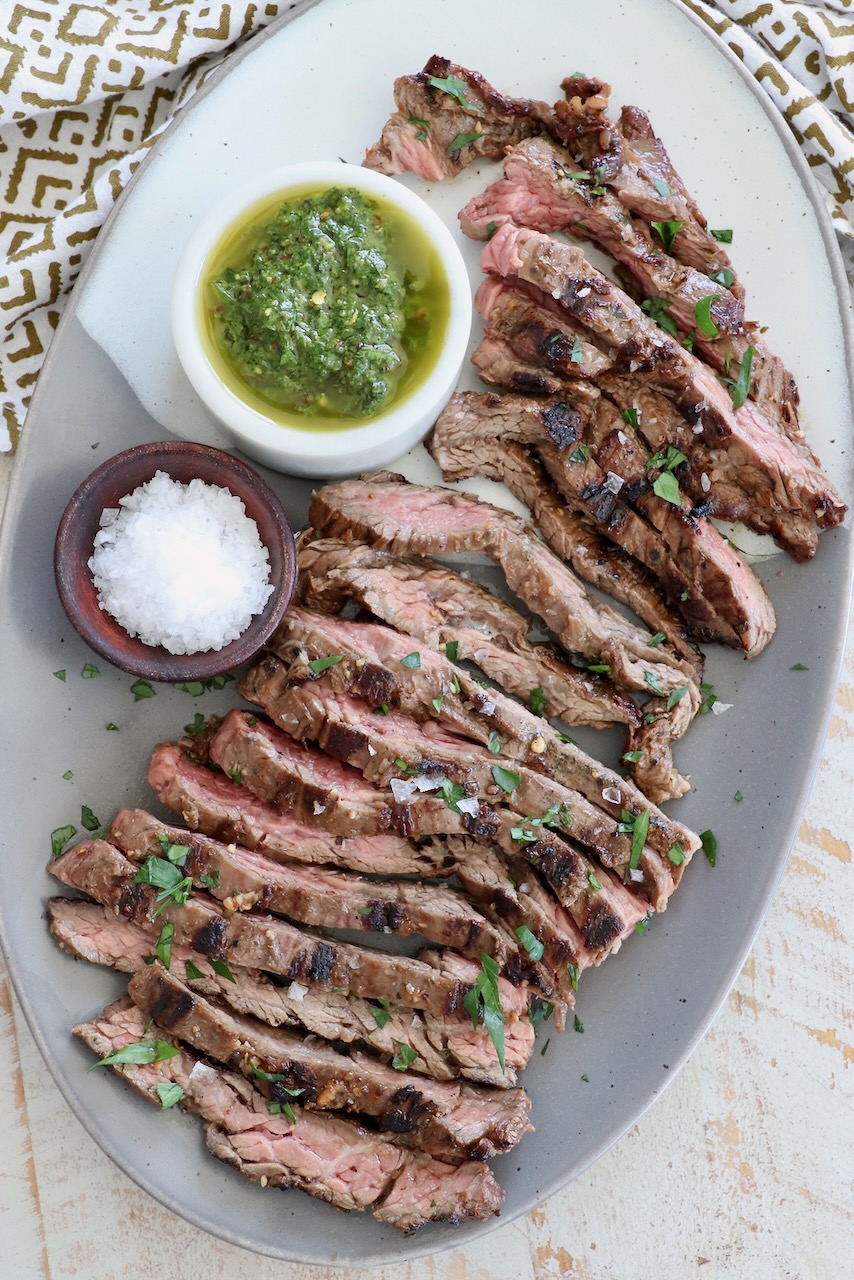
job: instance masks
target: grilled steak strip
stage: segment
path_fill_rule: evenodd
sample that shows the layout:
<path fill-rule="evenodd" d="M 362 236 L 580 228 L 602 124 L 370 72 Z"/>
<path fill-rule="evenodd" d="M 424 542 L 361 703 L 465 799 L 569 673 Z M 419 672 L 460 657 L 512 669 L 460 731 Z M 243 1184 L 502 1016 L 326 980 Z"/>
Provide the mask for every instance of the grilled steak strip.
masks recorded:
<path fill-rule="evenodd" d="M 174 924 L 174 942 L 208 958 L 281 975 L 309 987 L 372 998 L 386 998 L 393 1004 L 427 1010 L 442 1017 L 461 1014 L 464 987 L 438 976 L 422 961 L 312 935 L 271 916 L 236 913 L 227 916 L 208 896 L 195 892 L 183 906 L 169 904 L 155 917 L 158 896 L 154 887 L 134 882 L 138 867 L 111 844 L 101 840 L 82 841 L 49 865 L 49 870 L 60 882 L 88 894 L 102 905 L 157 936 L 163 921 Z M 524 1014 L 526 993 L 502 980 L 501 998 L 511 1018 Z"/>
<path fill-rule="evenodd" d="M 304 746 L 267 723 L 239 711 L 229 711 L 211 742 L 211 759 L 226 772 L 239 772 L 244 783 L 261 799 L 283 809 L 292 805 L 302 820 L 313 818 L 328 829 L 377 832 L 395 824 L 400 832 L 411 835 L 466 833 L 488 835 L 494 830 L 489 811 L 483 805 L 477 818 L 451 810 L 444 800 L 428 793 L 414 794 L 397 803 L 391 790 L 383 791 L 364 781 L 357 771 L 340 764 L 338 760 Z M 342 754 L 348 731 L 342 725 L 338 754 Z"/>
<path fill-rule="evenodd" d="M 336 836 L 323 830 L 313 821 L 311 826 L 260 801 L 247 787 L 193 761 L 177 744 L 163 743 L 154 748 L 147 777 L 159 800 L 193 830 L 201 831 L 227 844 L 236 843 L 275 861 L 327 864 L 378 875 L 409 875 L 438 876 L 451 874 L 453 867 L 445 846 L 439 843 L 417 845 L 395 834 Z"/>
<path fill-rule="evenodd" d="M 530 1101 L 523 1090 L 488 1092 L 457 1084 L 405 1078 L 402 1072 L 356 1051 L 346 1055 L 329 1046 L 227 1011 L 198 994 L 158 964 L 138 970 L 128 986 L 128 995 L 147 1016 L 197 1050 L 252 1077 L 254 1068 L 283 1078 L 268 1088 L 256 1086 L 275 1101 L 290 1101 L 289 1089 L 299 1089 L 300 1105 L 314 1109 L 351 1111 L 374 1117 L 382 1128 L 433 1154 L 483 1160 L 513 1148 L 529 1130 Z"/>
<path fill-rule="evenodd" d="M 614 372 L 645 370 L 652 385 L 672 400 L 679 410 L 679 433 L 671 440 L 689 459 L 682 474 L 693 498 L 707 504 L 706 511 L 730 519 L 740 519 L 759 532 L 769 532 L 799 560 L 814 554 L 818 529 L 840 523 L 846 507 L 818 466 L 769 424 L 756 404 L 749 401 L 734 411 L 729 395 L 709 369 L 649 321 L 638 306 L 586 262 L 580 250 L 539 233 L 504 225 L 485 246 L 480 261 L 485 271 L 535 286 L 555 298 L 614 351 Z M 719 473 L 725 473 L 729 487 L 723 492 L 715 482 Z M 732 498 L 741 492 L 741 503 Z"/>
<path fill-rule="evenodd" d="M 653 241 L 652 232 L 629 215 L 616 195 L 603 188 L 594 196 L 589 186 L 570 177 L 575 168 L 566 151 L 545 137 L 529 138 L 513 148 L 504 160 L 504 177 L 473 198 L 459 214 L 463 232 L 474 239 L 488 239 L 487 226 L 509 223 L 543 232 L 569 230 L 582 239 L 590 239 L 628 270 L 641 295 L 663 298 L 677 324 L 686 332 L 695 330 L 695 304 L 711 296 L 710 313 L 725 345 L 736 339 L 730 355 L 740 360 L 745 346 L 738 347 L 738 337 L 743 334 L 744 320 L 743 306 L 723 285 L 713 284 L 705 274 L 678 262 Z M 696 345 L 705 354 L 711 344 L 700 334 Z"/>
<path fill-rule="evenodd" d="M 652 228 L 630 217 L 618 196 L 602 189 L 596 194 L 567 176 L 572 164 L 564 151 L 545 138 L 530 138 L 511 150 L 505 161 L 505 177 L 474 198 L 459 214 L 463 230 L 475 239 L 486 239 L 490 228 L 509 222 L 538 231 L 568 230 L 583 240 L 587 238 L 612 255 L 623 267 L 638 298 L 657 297 L 683 332 L 693 334 L 694 348 L 719 374 L 740 366 L 750 346 L 753 350 L 751 397 L 760 407 L 770 423 L 793 441 L 796 450 L 812 463 L 816 462 L 797 425 L 798 392 L 793 376 L 769 349 L 754 324 L 745 324 L 741 299 L 719 281 L 665 253 Z M 695 307 L 705 300 L 718 334 L 711 339 L 697 325 Z M 681 227 L 674 242 L 674 250 L 684 232 Z"/>
<path fill-rule="evenodd" d="M 308 925 L 406 936 L 416 933 L 441 945 L 453 946 L 476 957 L 482 949 L 504 966 L 508 958 L 507 938 L 487 923 L 457 890 L 419 883 L 375 881 L 338 871 L 273 863 L 259 855 L 196 833 L 169 826 L 141 810 L 121 810 L 111 824 L 110 836 L 134 862 L 163 853 L 159 837 L 190 849 L 182 868 L 198 888 L 210 884 L 210 892 L 229 911 L 267 910 Z"/>
<path fill-rule="evenodd" d="M 188 947 L 173 943 L 170 960 L 192 989 L 223 1000 L 238 1012 L 250 1015 L 272 1026 L 302 1027 L 309 1034 L 348 1044 L 363 1044 L 392 1059 L 400 1042 L 407 1042 L 417 1055 L 409 1070 L 441 1080 L 461 1077 L 505 1089 L 515 1084 L 517 1073 L 527 1065 L 534 1043 L 533 1028 L 525 1018 L 507 1024 L 505 1031 L 505 1073 L 501 1072 L 487 1031 L 481 1026 L 474 1030 L 469 1022 L 374 1002 L 360 997 L 293 984 L 235 965 L 229 979 L 213 971 L 195 979 L 186 974 L 187 961 L 199 972 L 204 962 Z M 51 931 L 61 947 L 75 957 L 131 974 L 151 959 L 152 938 L 148 932 L 93 902 L 59 897 L 48 900 L 47 909 Z"/>
<path fill-rule="evenodd" d="M 476 159 L 500 159 L 506 146 L 542 129 L 542 121 L 551 117 L 553 109 L 545 102 L 503 96 L 482 75 L 434 54 L 420 73 L 398 77 L 393 84 L 396 110 L 384 127 L 379 141 L 367 151 L 364 166 L 389 174 L 412 172 L 431 182 L 455 175 Z M 452 93 L 433 83 L 437 80 L 457 84 L 457 93 Z"/>
<path fill-rule="evenodd" d="M 368 480 L 341 482 L 325 486 L 314 495 L 309 513 L 312 526 L 327 536 L 363 541 L 394 554 L 447 554 L 459 551 L 481 551 L 497 562 L 504 572 L 509 588 L 546 622 L 569 651 L 580 653 L 595 663 L 609 666 L 611 678 L 623 688 L 649 690 L 648 677 L 653 677 L 668 693 L 684 684 L 687 667 L 666 653 L 659 653 L 660 661 L 650 660 L 649 634 L 587 595 L 581 582 L 536 536 L 531 528 L 518 517 L 457 491 L 413 485 L 402 482 Z"/>
<path fill-rule="evenodd" d="M 557 533 L 547 533 L 557 522 L 554 495 L 539 471 L 520 455 L 519 444 L 535 449 L 563 500 L 594 523 L 599 530 L 656 575 L 696 635 L 739 647 L 752 655 L 761 651 L 773 633 L 775 621 L 771 603 L 754 573 L 710 522 L 655 496 L 647 474 L 648 450 L 640 446 L 632 425 L 622 420 L 610 402 L 585 387 L 579 397 L 568 387 L 566 395 L 545 400 L 466 392 L 454 394 L 438 418 L 429 446 L 446 479 L 459 479 L 476 472 L 502 479 L 531 510 L 551 546 L 560 553 Z M 675 619 L 655 588 L 645 584 L 634 559 L 629 561 L 624 589 L 616 590 L 605 581 L 597 584 L 631 607 L 680 649 L 680 656 L 692 660 Z M 604 540 L 588 533 L 589 555 L 595 564 Z M 584 524 L 576 518 L 574 541 L 583 539 Z M 624 482 L 614 494 L 611 475 Z M 569 540 L 571 524 L 560 543 Z M 628 504 L 638 503 L 640 514 Z"/>
<path fill-rule="evenodd" d="M 611 769 L 590 758 L 574 743 L 562 741 L 549 722 L 496 690 L 484 690 L 461 668 L 426 648 L 376 624 L 328 618 L 294 606 L 271 643 L 284 659 L 279 665 L 271 654 L 258 661 L 244 679 L 240 691 L 274 709 L 278 699 L 296 693 L 298 683 L 337 694 L 362 693 L 351 674 L 369 668 L 387 673 L 390 679 L 381 683 L 390 704 L 397 705 L 432 735 L 437 728 L 434 716 L 454 734 L 500 748 L 500 754 L 556 780 L 617 820 L 625 809 L 634 815 L 650 809 L 649 844 L 664 854 L 677 842 L 693 852 L 700 846 L 696 834 L 649 804 L 646 796 Z M 388 716 L 366 719 L 363 709 L 352 705 L 345 713 L 353 724 L 383 733 Z M 305 659 L 315 660 L 335 656 L 341 659 L 321 675 L 311 672 Z M 414 668 L 399 662 L 402 655 L 411 651 L 418 653 L 419 665 Z M 434 741 L 459 748 L 456 738 L 431 739 L 424 752 L 430 752 Z M 467 764 L 484 758 L 465 747 Z M 382 746 L 379 738 L 372 762 L 382 761 Z M 415 768 L 424 765 L 424 757 L 412 756 Z M 560 803 L 566 798 L 554 792 L 553 803 Z M 540 800 L 542 792 L 527 797 Z M 414 741 L 411 725 L 405 728 Z M 398 740 L 396 748 L 407 750 Z"/>
<path fill-rule="evenodd" d="M 641 718 L 636 704 L 600 675 L 581 671 L 565 662 L 552 645 L 527 640 L 528 622 L 514 608 L 479 584 L 440 564 L 408 558 L 399 559 L 361 544 L 345 544 L 329 539 L 306 544 L 300 549 L 301 589 L 307 601 L 318 609 L 338 611 L 349 597 L 402 633 L 416 637 L 435 650 L 456 643 L 459 658 L 469 660 L 491 673 L 494 680 L 526 702 L 532 689 L 542 687 L 551 713 L 569 724 L 599 727 L 614 723 L 639 724 Z"/>
<path fill-rule="evenodd" d="M 378 1219 L 410 1232 L 428 1221 L 482 1218 L 499 1211 L 504 1194 L 483 1162 L 451 1164 L 405 1148 L 350 1121 L 293 1107 L 294 1121 L 284 1113 L 269 1115 L 265 1097 L 240 1075 L 216 1069 L 182 1048 L 175 1056 L 153 1064 L 122 1064 L 109 1068 L 145 1099 L 160 1106 L 157 1084 L 174 1083 L 184 1091 L 179 1106 L 205 1121 L 207 1148 L 248 1177 L 278 1187 L 296 1187 L 345 1211 L 371 1208 Z M 76 1025 L 71 1031 L 101 1058 L 153 1035 L 144 1014 L 126 999 L 113 1004 L 92 1021 Z M 156 1037 L 170 1039 L 153 1028 Z"/>

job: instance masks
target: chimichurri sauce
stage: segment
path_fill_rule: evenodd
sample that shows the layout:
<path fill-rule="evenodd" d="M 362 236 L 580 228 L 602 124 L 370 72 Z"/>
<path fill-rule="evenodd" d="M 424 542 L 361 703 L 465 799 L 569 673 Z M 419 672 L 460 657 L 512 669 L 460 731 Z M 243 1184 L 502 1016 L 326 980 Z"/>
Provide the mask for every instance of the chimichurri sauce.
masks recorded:
<path fill-rule="evenodd" d="M 266 402 L 298 414 L 321 418 L 366 419 L 378 414 L 393 400 L 411 365 L 430 344 L 431 329 L 444 331 L 444 317 L 430 313 L 436 284 L 422 262 L 410 264 L 389 212 L 354 189 L 333 189 L 286 200 L 278 206 L 271 220 L 243 228 L 245 242 L 235 241 L 227 258 L 218 257 L 208 286 L 209 309 L 215 340 L 234 374 Z"/>

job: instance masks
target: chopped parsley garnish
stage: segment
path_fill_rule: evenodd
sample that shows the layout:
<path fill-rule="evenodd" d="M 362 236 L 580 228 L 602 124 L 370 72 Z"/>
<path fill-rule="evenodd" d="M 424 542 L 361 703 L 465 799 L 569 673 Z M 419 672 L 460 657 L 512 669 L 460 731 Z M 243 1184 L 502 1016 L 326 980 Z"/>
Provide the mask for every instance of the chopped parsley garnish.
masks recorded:
<path fill-rule="evenodd" d="M 521 780 L 520 775 L 497 764 L 494 764 L 491 770 L 493 778 L 496 783 L 505 793 L 509 794 L 513 792 L 520 783 Z"/>
<path fill-rule="evenodd" d="M 444 646 L 446 655 L 449 661 L 456 663 L 458 660 L 459 644 L 458 640 L 452 640 L 446 642 Z"/>
<path fill-rule="evenodd" d="M 656 675 L 650 671 L 645 671 L 644 676 L 645 683 L 652 691 L 659 696 L 664 697 L 665 693 Z"/>
<path fill-rule="evenodd" d="M 639 427 L 639 410 L 635 406 L 621 409 L 621 417 L 627 424 L 635 428 Z"/>
<path fill-rule="evenodd" d="M 589 886 L 596 891 L 601 890 L 601 884 L 593 871 L 591 869 L 587 874 L 587 878 Z"/>
<path fill-rule="evenodd" d="M 421 665 L 420 653 L 416 651 L 404 656 L 400 660 L 400 664 L 410 669 L 420 669 Z"/>
<path fill-rule="evenodd" d="M 573 1028 L 575 1032 L 582 1034 L 584 1033 L 584 1027 L 580 1020 L 577 1014 L 573 1016 L 574 1018 Z"/>
<path fill-rule="evenodd" d="M 644 918 L 635 925 L 635 931 L 642 936 L 646 934 L 650 922 L 652 918 L 652 912 L 649 912 Z"/>
<path fill-rule="evenodd" d="M 460 814 L 459 801 L 465 798 L 466 793 L 465 788 L 462 784 L 450 782 L 447 778 L 444 778 L 439 788 L 439 794 L 450 809 L 454 812 Z"/>
<path fill-rule="evenodd" d="M 577 966 L 573 964 L 568 964 L 567 967 L 568 975 L 570 979 L 572 989 L 574 992 L 578 991 L 579 972 Z"/>
<path fill-rule="evenodd" d="M 491 239 L 495 233 L 497 229 L 497 223 L 494 221 L 490 221 L 486 227 L 486 231 L 487 239 Z"/>
<path fill-rule="evenodd" d="M 76 827 L 69 823 L 68 825 L 58 828 L 51 832 L 51 842 L 52 856 L 55 858 L 59 857 L 63 849 L 74 836 L 77 832 Z"/>
<path fill-rule="evenodd" d="M 723 381 L 729 390 L 733 406 L 736 410 L 742 407 L 749 395 L 752 377 L 752 367 L 756 349 L 749 345 L 739 367 L 738 377 L 734 379 L 728 376 L 724 376 Z"/>
<path fill-rule="evenodd" d="M 688 692 L 688 686 L 683 686 L 672 691 L 667 699 L 666 706 L 666 711 L 670 711 Z"/>
<path fill-rule="evenodd" d="M 622 760 L 628 763 L 636 763 L 640 760 L 644 753 L 642 750 L 631 750 L 624 753 L 622 757 Z"/>
<path fill-rule="evenodd" d="M 699 714 L 706 714 L 711 711 L 718 699 L 712 684 L 704 682 L 700 684 L 700 692 L 703 699 L 699 709 Z"/>
<path fill-rule="evenodd" d="M 656 297 L 651 297 L 644 300 L 641 304 L 641 308 L 656 324 L 673 337 L 678 337 L 678 329 L 675 321 L 668 308 L 667 300 Z"/>
<path fill-rule="evenodd" d="M 373 714 L 384 716 L 387 716 L 389 713 L 389 707 L 387 703 L 381 703 L 379 707 L 374 708 Z"/>
<path fill-rule="evenodd" d="M 481 137 L 480 133 L 472 131 L 473 132 L 464 132 L 456 135 L 448 145 L 446 149 L 448 154 L 455 154 L 465 147 L 474 143 Z"/>
<path fill-rule="evenodd" d="M 544 1044 L 540 1054 L 541 1057 L 544 1057 L 549 1048 L 551 1042 L 549 1037 Z"/>
<path fill-rule="evenodd" d="M 665 635 L 663 632 L 657 631 L 650 639 L 647 643 L 647 647 L 657 647 L 665 640 Z"/>
<path fill-rule="evenodd" d="M 458 696 L 461 692 L 461 686 L 456 673 L 452 673 L 451 682 L 452 692 Z"/>
<path fill-rule="evenodd" d="M 164 1040 L 149 1041 L 131 1042 L 122 1048 L 111 1053 L 93 1065 L 95 1066 L 128 1064 L 133 1065 L 143 1065 L 163 1061 L 177 1056 L 180 1052 L 178 1048 L 169 1042 Z"/>
<path fill-rule="evenodd" d="M 378 1028 L 383 1029 L 386 1025 L 389 1019 L 389 999 L 378 997 L 370 1004 L 370 1010 Z"/>
<path fill-rule="evenodd" d="M 532 844 L 537 842 L 539 838 L 534 832 L 520 827 L 511 827 L 510 832 L 512 840 L 518 843 L 528 844 Z"/>
<path fill-rule="evenodd" d="M 133 693 L 135 702 L 151 698 L 155 696 L 155 691 L 150 682 L 143 679 L 139 679 L 130 686 L 130 691 Z"/>
<path fill-rule="evenodd" d="M 737 790 L 734 795 L 734 800 L 737 802 L 741 802 L 744 798 L 741 790 Z"/>
<path fill-rule="evenodd" d="M 189 960 L 185 962 L 185 976 L 188 981 L 203 979 L 205 974 L 191 961 Z"/>
<path fill-rule="evenodd" d="M 210 962 L 214 972 L 223 978 L 233 983 L 237 982 L 225 959 L 213 959 Z"/>
<path fill-rule="evenodd" d="M 623 809 L 616 830 L 620 833 L 626 833 L 632 835 L 629 869 L 634 871 L 639 865 L 646 841 L 650 820 L 650 810 L 646 806 L 639 814 L 633 815 L 627 810 Z"/>
<path fill-rule="evenodd" d="M 706 857 L 712 867 L 716 866 L 717 846 L 717 838 L 712 830 L 708 829 L 700 834 L 701 844 Z"/>
<path fill-rule="evenodd" d="M 491 730 L 487 740 L 487 745 L 488 751 L 492 754 L 500 754 L 501 744 L 497 731 Z"/>
<path fill-rule="evenodd" d="M 589 446 L 585 445 L 579 445 L 569 456 L 570 462 L 586 463 L 589 459 L 591 450 Z"/>
<path fill-rule="evenodd" d="M 733 235 L 732 229 L 710 229 L 710 235 L 717 241 L 723 243 L 732 243 Z"/>
<path fill-rule="evenodd" d="M 720 332 L 711 315 L 711 308 L 714 302 L 719 300 L 719 295 L 713 294 L 700 298 L 695 305 L 694 314 L 697 327 L 703 335 L 711 339 L 718 337 Z"/>
<path fill-rule="evenodd" d="M 544 716 L 546 709 L 546 699 L 544 691 L 540 685 L 530 691 L 529 698 L 529 707 L 533 714 L 537 716 Z"/>
<path fill-rule="evenodd" d="M 410 1045 L 400 1041 L 394 1041 L 397 1051 L 392 1061 L 392 1067 L 398 1071 L 405 1072 L 417 1058 L 418 1054 Z"/>
<path fill-rule="evenodd" d="M 190 696 L 195 698 L 203 696 L 205 689 L 204 684 L 200 681 L 190 681 L 188 682 L 178 682 L 173 686 L 178 690 L 185 693 Z"/>
<path fill-rule="evenodd" d="M 495 960 L 481 951 L 481 972 L 474 986 L 463 996 L 463 1004 L 472 1021 L 472 1026 L 476 1028 L 481 1017 L 493 1044 L 501 1070 L 505 1071 L 504 1021 L 501 1007 L 498 987 L 499 967 Z"/>
<path fill-rule="evenodd" d="M 651 226 L 658 234 L 662 242 L 667 253 L 671 252 L 677 234 L 684 224 L 679 220 L 671 220 L 661 222 L 651 221 Z"/>
<path fill-rule="evenodd" d="M 105 727 L 107 731 L 118 731 L 119 727 L 113 722 L 108 722 Z"/>
<path fill-rule="evenodd" d="M 537 1027 L 542 1023 L 550 1020 L 554 1011 L 554 1006 L 550 1001 L 535 998 L 532 1003 L 529 1013 L 530 1021 L 536 1032 Z"/>
<path fill-rule="evenodd" d="M 283 1101 L 266 1101 L 266 1109 L 270 1115 L 284 1114 L 290 1120 L 292 1124 L 296 1124 L 296 1116 L 290 1103 Z"/>
<path fill-rule="evenodd" d="M 520 925 L 515 932 L 517 937 L 527 953 L 531 961 L 535 963 L 541 959 L 544 953 L 544 944 L 536 938 L 536 937 L 526 925 Z"/>
<path fill-rule="evenodd" d="M 240 767 L 236 767 L 227 771 L 228 776 L 236 785 L 242 785 L 243 779 L 242 769 Z"/>
<path fill-rule="evenodd" d="M 579 336 L 575 334 L 573 341 L 569 359 L 571 363 L 582 364 L 584 359 L 582 349 L 581 342 Z"/>
<path fill-rule="evenodd" d="M 84 828 L 91 832 L 98 830 L 101 826 L 100 820 L 94 814 L 90 807 L 85 804 L 81 806 L 81 822 Z"/>
<path fill-rule="evenodd" d="M 73 771 L 69 769 L 70 770 L 66 770 L 62 776 L 65 781 L 73 779 Z"/>
<path fill-rule="evenodd" d="M 196 736 L 202 733 L 206 727 L 206 719 L 202 713 L 198 712 L 194 715 L 194 719 L 191 723 L 185 724 L 184 731 L 192 736 Z"/>
<path fill-rule="evenodd" d="M 172 944 L 174 936 L 174 924 L 165 921 L 161 928 L 160 933 L 154 947 L 155 954 L 167 970 L 171 965 Z"/>
<path fill-rule="evenodd" d="M 678 842 L 672 845 L 667 854 L 668 859 L 673 865 L 678 867 L 684 863 L 686 856 L 685 852 Z"/>
<path fill-rule="evenodd" d="M 81 671 L 81 675 L 83 679 L 92 679 L 100 676 L 99 668 L 95 665 L 87 662 L 83 667 Z"/>
<path fill-rule="evenodd" d="M 65 683 L 67 679 L 67 673 L 66 669 L 60 669 L 52 673 L 56 678 Z"/>
<path fill-rule="evenodd" d="M 682 497 L 677 480 L 670 471 L 662 471 L 653 482 L 653 491 L 660 499 L 681 508 Z"/>
<path fill-rule="evenodd" d="M 408 123 L 416 124 L 425 128 L 429 128 L 429 121 L 425 119 L 419 118 L 410 113 L 408 117 Z"/>
<path fill-rule="evenodd" d="M 166 1110 L 172 1107 L 182 1100 L 185 1095 L 182 1086 L 175 1082 L 159 1082 L 156 1086 L 156 1092 L 161 1105 L 162 1109 Z"/>
<path fill-rule="evenodd" d="M 466 97 L 467 83 L 463 80 L 450 76 L 446 78 L 428 77 L 427 84 L 445 93 L 454 98 L 468 111 L 478 114 L 482 114 L 482 108 L 477 104 L 472 102 Z"/>
<path fill-rule="evenodd" d="M 221 873 L 217 867 L 212 873 L 206 873 L 200 874 L 198 878 L 201 885 L 206 888 L 210 889 L 214 889 L 219 886 Z"/>
<path fill-rule="evenodd" d="M 808 671 L 809 667 L 807 665 L 800 662 L 797 662 L 790 667 L 790 671 Z"/>
<path fill-rule="evenodd" d="M 600 674 L 609 674 L 611 669 L 610 664 L 604 663 L 590 663 L 587 668 L 590 672 Z"/>
<path fill-rule="evenodd" d="M 581 1081 L 585 1082 L 589 1082 L 589 1078 L 588 1074 L 584 1073 L 580 1076 Z"/>
<path fill-rule="evenodd" d="M 310 671 L 314 674 L 319 674 L 336 665 L 343 660 L 343 655 L 338 654 L 320 658 L 311 661 L 307 664 Z"/>
<path fill-rule="evenodd" d="M 723 268 L 718 271 L 711 273 L 709 277 L 712 281 L 721 285 L 726 288 L 730 288 L 735 281 L 735 277 L 732 271 L 727 268 Z"/>
<path fill-rule="evenodd" d="M 441 714 L 444 704 L 444 699 L 443 695 L 438 695 L 431 700 L 431 705 L 437 714 Z"/>
<path fill-rule="evenodd" d="M 695 344 L 696 337 L 693 332 L 686 335 L 682 340 L 682 345 L 687 351 L 692 352 Z"/>
<path fill-rule="evenodd" d="M 669 198 L 672 194 L 671 190 L 667 182 L 660 178 L 652 177 L 651 183 L 659 195 L 663 198 Z"/>

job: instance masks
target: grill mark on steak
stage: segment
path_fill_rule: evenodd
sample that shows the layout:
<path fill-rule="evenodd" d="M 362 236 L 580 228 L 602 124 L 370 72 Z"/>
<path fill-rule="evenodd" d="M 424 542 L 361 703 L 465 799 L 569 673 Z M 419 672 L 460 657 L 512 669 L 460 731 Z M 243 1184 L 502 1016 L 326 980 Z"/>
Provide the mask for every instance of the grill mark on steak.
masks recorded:
<path fill-rule="evenodd" d="M 371 836 L 362 834 L 339 836 L 321 829 L 312 817 L 312 825 L 301 823 L 291 814 L 283 814 L 258 799 L 250 790 L 219 773 L 194 763 L 176 744 L 164 743 L 154 748 L 147 777 L 160 802 L 180 816 L 189 827 L 220 840 L 260 852 L 275 861 L 327 864 L 363 872 L 391 875 L 440 875 L 448 872 L 446 849 L 440 845 L 415 845 L 389 832 Z"/>
<path fill-rule="evenodd" d="M 196 936 L 201 929 L 204 945 L 213 934 L 222 941 L 220 958 L 249 969 L 260 969 L 300 981 L 303 985 L 340 988 L 340 994 L 388 998 L 392 1004 L 427 1010 L 442 1017 L 459 1012 L 464 991 L 458 983 L 438 975 L 421 961 L 342 942 L 329 942 L 272 916 L 238 913 L 224 917 L 212 900 L 197 892 L 181 907 L 169 904 L 155 919 L 156 891 L 150 886 L 139 886 L 147 896 L 148 908 L 137 915 L 135 923 L 156 937 L 163 922 L 173 923 L 175 944 L 195 948 Z M 50 863 L 49 872 L 63 883 L 88 895 L 116 913 L 124 885 L 131 882 L 138 868 L 117 849 L 103 840 L 86 840 Z M 509 1004 L 506 992 L 503 998 L 512 1019 L 524 1013 L 526 994 L 520 990 Z"/>
<path fill-rule="evenodd" d="M 157 1085 L 169 1081 L 182 1087 L 181 1109 L 199 1116 L 205 1124 L 208 1149 L 249 1178 L 278 1187 L 297 1187 L 341 1209 L 370 1209 L 378 1219 L 410 1232 L 429 1221 L 481 1218 L 498 1212 L 504 1196 L 484 1162 L 447 1163 L 421 1152 L 409 1151 L 379 1134 L 369 1132 L 349 1120 L 293 1107 L 295 1118 L 267 1115 L 264 1097 L 241 1076 L 216 1069 L 183 1048 L 176 1056 L 156 1064 L 117 1064 L 109 1067 L 142 1097 L 160 1107 Z M 71 1030 L 101 1058 L 143 1038 L 148 1033 L 144 1015 L 126 999 L 109 1006 L 100 1016 Z"/>
<path fill-rule="evenodd" d="M 342 1054 L 327 1044 L 312 1042 L 285 1030 L 271 1030 L 259 1022 L 227 1011 L 194 994 L 177 978 L 157 964 L 137 971 L 129 982 L 128 995 L 147 1016 L 155 1017 L 154 1010 L 163 1007 L 170 1015 L 169 1029 L 194 1048 L 251 1076 L 255 1068 L 284 1077 L 285 1088 L 277 1090 L 281 1100 L 290 1101 L 289 1088 L 302 1088 L 301 1104 L 323 1109 L 352 1111 L 375 1117 L 381 1127 L 409 1136 L 419 1147 L 433 1154 L 484 1160 L 513 1148 L 530 1128 L 530 1102 L 523 1090 L 492 1092 L 470 1088 L 464 1095 L 459 1084 L 434 1082 L 426 1078 L 402 1084 L 399 1072 L 361 1053 Z M 263 1081 L 255 1087 L 277 1097 L 276 1081 L 268 1092 Z"/>
<path fill-rule="evenodd" d="M 649 635 L 606 606 L 592 600 L 574 574 L 544 546 L 525 521 L 458 491 L 413 485 L 403 482 L 368 480 L 329 484 L 313 496 L 310 512 L 311 526 L 328 536 L 361 541 L 396 554 L 446 554 L 462 550 L 484 552 L 501 566 L 511 590 L 545 621 L 567 649 L 609 666 L 612 678 L 623 688 L 647 690 L 650 675 L 669 693 L 684 683 L 687 667 L 664 651 L 658 654 L 660 661 L 650 661 Z"/>
<path fill-rule="evenodd" d="M 531 284 L 557 299 L 616 352 L 615 372 L 649 369 L 649 383 L 683 409 L 691 405 L 699 418 L 691 430 L 684 421 L 672 440 L 694 463 L 686 472 L 696 487 L 691 490 L 694 499 L 712 501 L 716 515 L 741 520 L 759 532 L 769 532 L 797 558 L 804 559 L 815 553 L 818 529 L 841 522 L 846 507 L 810 453 L 774 429 L 751 400 L 735 411 L 728 394 L 710 370 L 650 322 L 641 310 L 624 294 L 591 267 L 577 248 L 536 232 L 505 226 L 500 228 L 483 249 L 481 263 L 485 271 Z M 709 492 L 702 490 L 696 470 L 702 450 L 718 450 L 719 464 Z M 722 468 L 726 471 L 729 487 L 723 491 L 713 482 Z M 732 493 L 742 492 L 743 505 L 732 511 Z"/>

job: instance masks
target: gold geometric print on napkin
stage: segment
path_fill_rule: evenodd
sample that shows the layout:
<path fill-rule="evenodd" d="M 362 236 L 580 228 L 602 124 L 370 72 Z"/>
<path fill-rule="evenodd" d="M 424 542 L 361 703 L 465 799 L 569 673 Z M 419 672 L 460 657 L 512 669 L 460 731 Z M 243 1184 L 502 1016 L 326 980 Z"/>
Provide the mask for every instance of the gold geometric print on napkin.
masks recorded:
<path fill-rule="evenodd" d="M 294 4 L 188 0 L 99 0 L 95 3 L 72 0 L 0 0 L 0 450 L 15 447 L 35 382 L 66 297 L 105 218 L 143 156 L 178 111 L 230 51 Z"/>

